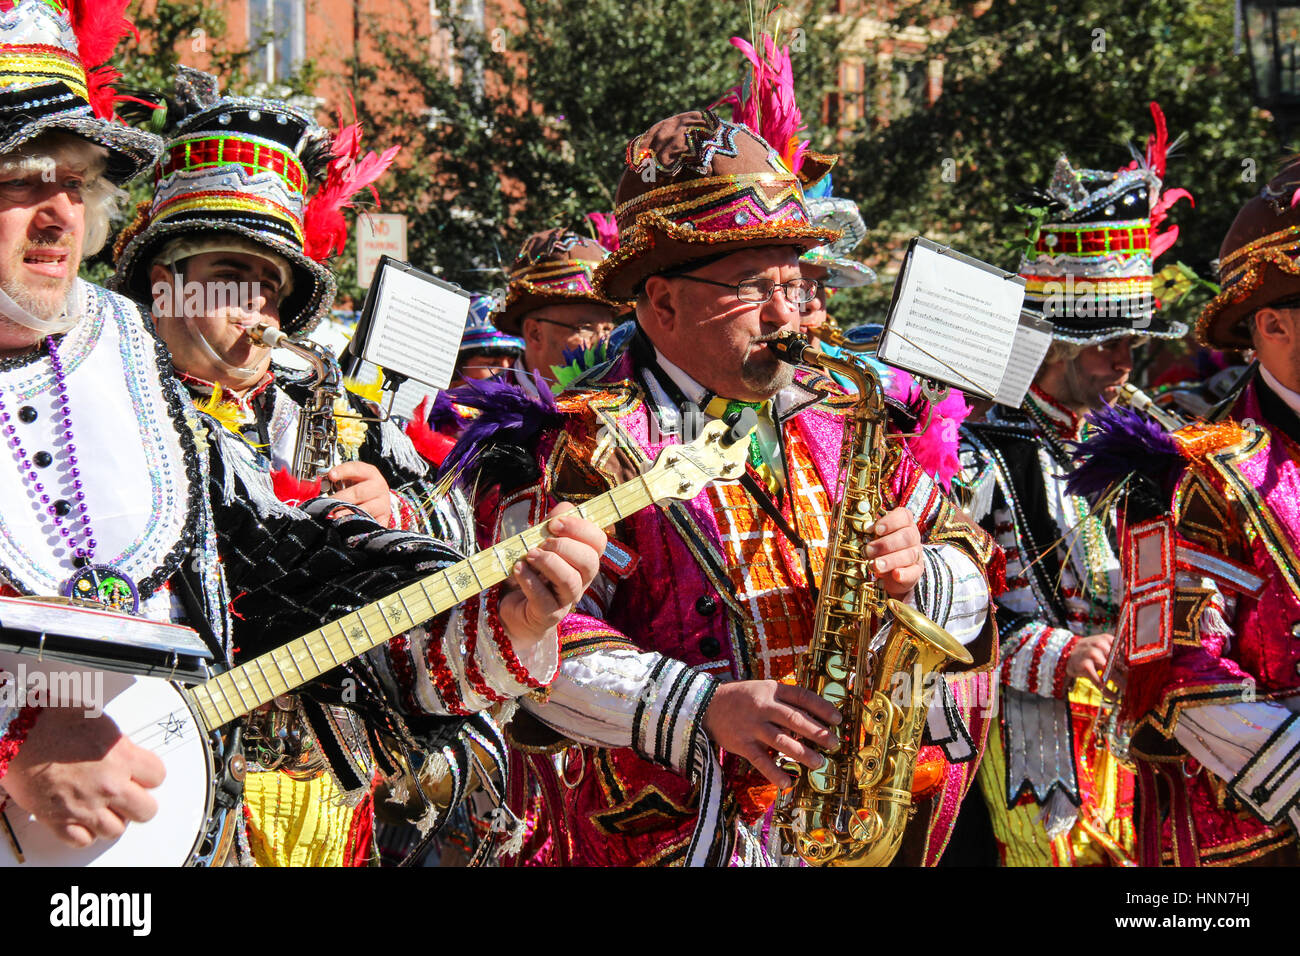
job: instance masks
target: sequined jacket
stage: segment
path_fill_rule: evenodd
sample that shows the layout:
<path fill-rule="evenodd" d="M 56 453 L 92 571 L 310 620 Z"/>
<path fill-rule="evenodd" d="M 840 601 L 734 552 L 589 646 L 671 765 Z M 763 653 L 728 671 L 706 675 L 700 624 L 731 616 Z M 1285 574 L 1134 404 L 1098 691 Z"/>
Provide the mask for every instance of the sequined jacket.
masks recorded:
<path fill-rule="evenodd" d="M 1300 419 L 1261 378 L 1252 380 L 1232 410 L 1230 421 L 1256 424 L 1190 459 L 1172 500 L 1177 540 L 1198 550 L 1176 555 L 1170 657 L 1132 669 L 1130 685 L 1152 701 L 1132 737 L 1147 807 L 1139 829 L 1147 864 L 1235 865 L 1296 844 L 1300 809 L 1300 641 Z"/>
<path fill-rule="evenodd" d="M 101 558 L 123 569 L 139 585 L 142 613 L 156 619 L 184 620 L 205 636 L 219 661 L 237 662 L 261 653 L 459 559 L 458 550 L 430 537 L 382 528 L 354 507 L 319 498 L 295 509 L 277 500 L 256 450 L 212 419 L 198 414 L 173 373 L 166 350 L 137 304 L 86 282 L 77 283 L 85 317 L 60 343 L 74 425 L 83 439 L 79 445 L 91 515 L 100 517 Z M 469 739 L 492 741 L 496 728 L 477 714 L 488 704 L 472 686 L 456 687 L 463 670 L 462 648 L 479 618 L 456 608 L 313 683 L 309 691 L 321 700 L 360 708 L 372 726 L 403 741 L 427 736 L 450 761 L 436 760 L 439 775 L 450 771 L 463 784 L 469 765 Z M 6 509 L 10 521 L 0 520 L 0 589 L 17 594 L 52 594 L 72 569 L 40 544 L 51 532 L 16 509 Z M 48 359 L 36 352 L 0 366 L 0 387 L 7 398 L 30 402 L 41 413 L 23 426 L 28 443 L 60 442 L 51 425 L 52 379 Z M 507 668 L 495 632 L 479 641 L 478 669 L 497 696 L 514 696 L 527 690 Z M 0 778 L 39 716 L 39 708 L 0 707 Z M 525 663 L 537 680 L 549 680 L 558 664 L 558 645 L 542 643 Z M 17 469 L 0 469 L 7 501 L 20 502 L 33 496 Z M 454 707 L 442 695 L 448 689 L 456 694 Z"/>
<path fill-rule="evenodd" d="M 551 841 L 540 849 L 546 863 L 611 865 L 771 861 L 776 854 L 755 835 L 763 826 L 762 781 L 738 758 L 727 756 L 720 774 L 701 722 L 717 682 L 751 678 L 756 673 L 742 624 L 748 611 L 736 597 L 723 563 L 721 532 L 706 492 L 696 498 L 643 510 L 615 525 L 601 575 L 562 627 L 563 659 L 559 675 L 545 694 L 526 697 L 511 730 L 519 752 L 528 753 L 545 805 L 543 827 Z M 945 777 L 911 833 L 911 862 L 934 863 L 944 849 L 957 808 L 969 786 L 988 727 L 981 709 L 996 643 L 983 571 L 997 551 L 988 537 L 961 520 L 928 478 L 903 454 L 890 470 L 889 504 L 908 504 L 927 538 L 925 574 L 915 593 L 919 608 L 969 642 L 977 662 L 970 673 L 948 680 L 931 716 L 932 739 L 946 747 Z M 560 395 L 564 427 L 547 432 L 532 451 L 533 475 L 489 489 L 480 517 L 484 542 L 499 539 L 538 519 L 556 499 L 582 501 L 636 475 L 662 449 L 682 441 L 682 410 L 669 399 L 662 379 L 634 342 L 633 349 Z M 845 412 L 851 401 L 827 378 L 803 377 L 775 399 L 776 416 L 787 439 L 797 432 L 806 444 L 833 503 Z"/>
<path fill-rule="evenodd" d="M 995 536 L 1006 555 L 1007 590 L 996 601 L 1001 642 L 1000 684 L 1017 702 L 1004 713 L 1009 749 L 1038 749 L 1035 736 L 1018 722 L 1017 713 L 1028 706 L 1036 711 L 1027 721 L 1034 735 L 1050 724 L 1070 746 L 1063 754 L 1074 753 L 1073 733 L 1065 700 L 1072 683 L 1066 676 L 1066 662 L 1081 636 L 1114 630 L 1119 604 L 1119 567 L 1113 516 L 1090 517 L 1091 508 L 1083 498 L 1065 492 L 1065 482 L 1073 465 L 1065 442 L 1078 440 L 1081 420 L 1036 389 L 1027 396 L 1024 409 L 993 408 L 983 422 L 962 428 L 962 493 L 969 502 L 969 515 Z M 1025 766 L 1023 774 L 1007 782 L 1009 795 L 1028 787 L 1041 804 L 1058 788 L 1077 806 L 1080 797 L 1072 757 L 1058 765 Z"/>

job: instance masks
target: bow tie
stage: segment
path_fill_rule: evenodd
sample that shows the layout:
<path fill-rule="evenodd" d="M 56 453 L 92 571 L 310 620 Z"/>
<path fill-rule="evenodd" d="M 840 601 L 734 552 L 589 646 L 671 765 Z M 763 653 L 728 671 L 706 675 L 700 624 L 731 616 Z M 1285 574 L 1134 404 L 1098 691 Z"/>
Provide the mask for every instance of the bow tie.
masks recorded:
<path fill-rule="evenodd" d="M 755 428 L 750 435 L 749 461 L 771 490 L 780 483 L 776 476 L 779 470 L 780 451 L 778 442 L 766 436 L 763 428 Z M 771 401 L 750 402 L 714 397 L 706 405 L 704 411 L 709 416 L 725 420 L 733 414 L 747 408 L 753 409 L 763 419 L 772 424 L 775 433 L 775 423 L 771 413 Z"/>

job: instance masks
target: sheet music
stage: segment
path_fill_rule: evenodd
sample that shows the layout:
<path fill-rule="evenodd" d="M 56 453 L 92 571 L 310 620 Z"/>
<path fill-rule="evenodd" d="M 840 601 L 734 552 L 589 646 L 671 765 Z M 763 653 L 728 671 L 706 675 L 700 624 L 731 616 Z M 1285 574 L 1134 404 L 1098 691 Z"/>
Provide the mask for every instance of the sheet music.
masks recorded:
<path fill-rule="evenodd" d="M 451 380 L 470 304 L 470 295 L 424 275 L 407 271 L 385 261 L 377 278 L 378 285 L 362 358 L 391 371 L 434 388 L 445 388 Z"/>
<path fill-rule="evenodd" d="M 1024 293 L 1024 280 L 920 238 L 913 240 L 878 353 L 879 359 L 915 374 L 944 382 L 971 393 L 990 398 L 997 394 L 1015 340 Z"/>
<path fill-rule="evenodd" d="M 38 635 L 42 633 L 160 651 L 176 651 L 209 660 L 213 656 L 199 635 L 191 628 L 113 612 L 102 609 L 91 609 L 16 598 L 0 597 L 0 629 Z"/>
<path fill-rule="evenodd" d="M 1032 383 L 1051 344 L 1054 326 L 1050 321 L 1035 313 L 1023 311 L 1005 373 L 995 398 L 998 403 L 1017 408 L 1023 403 L 1025 394 Z"/>

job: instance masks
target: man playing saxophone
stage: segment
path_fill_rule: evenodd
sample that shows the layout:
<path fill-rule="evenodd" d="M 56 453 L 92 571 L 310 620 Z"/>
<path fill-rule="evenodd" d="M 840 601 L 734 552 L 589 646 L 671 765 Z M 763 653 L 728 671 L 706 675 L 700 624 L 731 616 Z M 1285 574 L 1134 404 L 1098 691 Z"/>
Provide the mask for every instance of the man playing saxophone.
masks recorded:
<path fill-rule="evenodd" d="M 633 515 L 614 526 L 597 582 L 562 625 L 562 671 L 546 697 L 526 700 L 509 729 L 548 804 L 542 825 L 520 853 L 525 862 L 546 865 L 767 864 L 783 860 L 771 820 L 776 789 L 791 785 L 777 753 L 812 769 L 836 743 L 841 714 L 814 692 L 783 682 L 809 647 L 826 553 L 849 400 L 829 379 L 783 363 L 768 343 L 796 330 L 816 283 L 800 275 L 799 253 L 835 236 L 810 224 L 796 172 L 761 137 L 710 112 L 689 112 L 662 120 L 630 143 L 615 200 L 621 247 L 596 272 L 599 288 L 611 300 L 635 300 L 638 329 L 627 349 L 570 387 L 525 449 L 531 472 L 486 466 L 479 472 L 481 536 L 496 541 L 558 500 L 581 500 L 631 476 L 662 448 L 687 441 L 703 422 L 749 408 L 758 414 L 745 481 L 713 484 L 693 500 Z M 990 538 L 966 524 L 897 443 L 891 443 L 871 549 L 871 572 L 888 595 L 918 607 L 970 647 L 977 667 L 990 667 L 994 638 L 983 566 L 995 555 Z M 984 725 L 956 720 L 956 705 L 930 724 L 953 762 L 936 750 L 937 769 L 917 820 L 911 862 L 935 862 L 982 745 Z"/>

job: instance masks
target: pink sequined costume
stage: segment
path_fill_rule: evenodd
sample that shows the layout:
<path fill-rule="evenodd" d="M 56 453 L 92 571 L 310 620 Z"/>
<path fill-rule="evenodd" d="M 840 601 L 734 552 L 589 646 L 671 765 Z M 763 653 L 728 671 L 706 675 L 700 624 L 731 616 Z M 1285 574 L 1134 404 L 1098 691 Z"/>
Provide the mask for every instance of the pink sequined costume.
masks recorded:
<path fill-rule="evenodd" d="M 1300 581 L 1300 420 L 1290 404 L 1300 399 L 1265 372 L 1247 387 L 1226 424 L 1185 428 L 1173 436 L 1189 463 L 1174 492 L 1172 551 L 1166 565 L 1175 572 L 1168 654 L 1130 669 L 1125 705 L 1138 719 L 1131 750 L 1139 759 L 1142 814 L 1138 828 L 1144 864 L 1153 865 L 1240 865 L 1274 853 L 1270 860 L 1294 860 L 1300 796 L 1300 708 Z M 1235 425 L 1250 419 L 1259 427 Z M 1144 599 L 1129 601 L 1135 610 Z"/>
<path fill-rule="evenodd" d="M 717 681 L 784 677 L 809 643 L 814 605 L 800 558 L 775 525 L 735 483 L 716 483 L 692 500 L 644 510 L 614 526 L 601 577 L 561 627 L 562 661 L 559 676 L 546 692 L 525 699 L 511 729 L 517 764 L 527 762 L 536 780 L 530 789 L 515 775 L 511 785 L 541 795 L 543 805 L 524 853 L 533 863 L 595 865 L 770 862 L 779 855 L 770 821 L 771 787 L 739 758 L 721 755 L 721 773 L 701 722 Z M 888 506 L 907 504 L 926 538 L 926 571 L 914 594 L 917 605 L 969 645 L 977 661 L 973 670 L 949 679 L 930 717 L 930 746 L 922 757 L 934 778 L 904 853 L 913 864 L 937 862 L 974 773 L 988 728 L 982 711 L 996 646 L 984 569 L 1001 556 L 988 537 L 963 521 L 909 455 L 899 449 L 891 460 Z M 547 430 L 533 451 L 540 480 L 492 489 L 480 499 L 482 545 L 502 538 L 539 519 L 556 499 L 582 501 L 636 475 L 663 447 L 679 443 L 695 405 L 681 398 L 647 340 L 638 337 L 625 354 L 557 399 L 564 427 Z M 785 450 L 784 514 L 808 543 L 813 574 L 819 576 L 827 547 L 845 411 L 850 401 L 825 378 L 802 376 L 773 400 Z"/>

